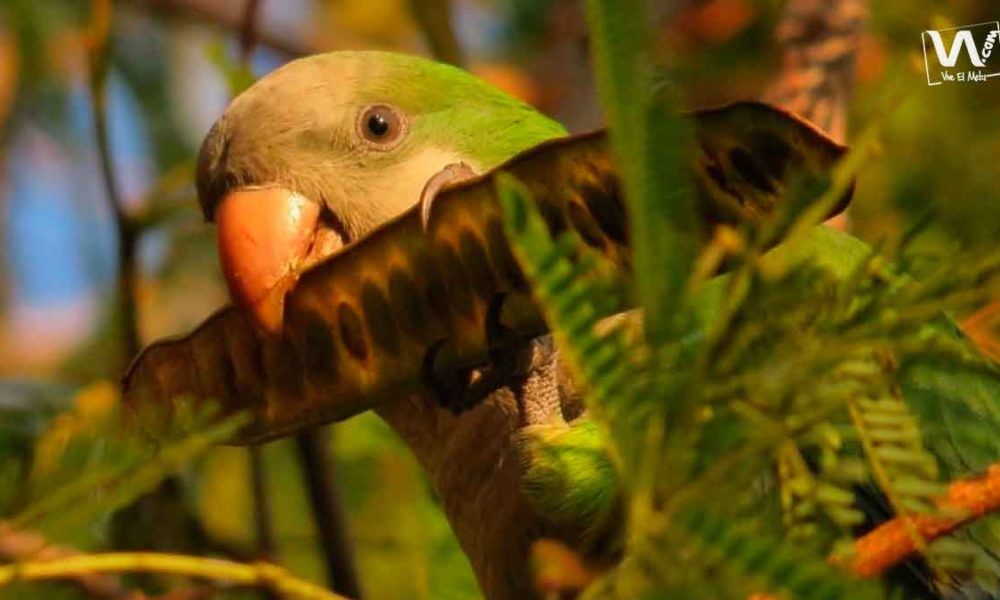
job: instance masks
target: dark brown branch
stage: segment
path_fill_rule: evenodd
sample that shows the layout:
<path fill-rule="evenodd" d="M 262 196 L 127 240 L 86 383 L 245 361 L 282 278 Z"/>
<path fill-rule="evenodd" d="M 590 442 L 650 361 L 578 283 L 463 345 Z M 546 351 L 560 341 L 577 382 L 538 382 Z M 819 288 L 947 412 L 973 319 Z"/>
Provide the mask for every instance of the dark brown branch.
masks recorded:
<path fill-rule="evenodd" d="M 207 0 L 128 0 L 131 4 L 168 20 L 205 23 L 232 32 L 241 32 L 245 23 L 244 12 L 238 3 Z M 306 37 L 286 35 L 263 27 L 258 27 L 255 33 L 255 43 L 268 47 L 287 56 L 292 57 L 316 53 L 325 50 L 317 42 Z"/>
<path fill-rule="evenodd" d="M 361 598 L 360 590 L 354 565 L 352 549 L 346 538 L 347 527 L 343 509 L 334 484 L 332 459 L 330 455 L 329 440 L 323 429 L 312 428 L 296 436 L 295 440 L 303 470 L 320 545 L 326 558 L 325 564 L 328 580 L 333 590 L 339 594 L 353 598 Z"/>
<path fill-rule="evenodd" d="M 261 561 L 274 562 L 276 554 L 276 546 L 274 538 L 274 529 L 271 517 L 271 504 L 267 486 L 266 471 L 263 461 L 261 446 L 254 445 L 248 448 L 248 456 L 250 460 L 250 470 L 253 505 L 252 509 L 255 535 L 256 558 Z M 264 590 L 263 595 L 268 600 L 277 600 L 278 596 L 271 590 Z"/>
<path fill-rule="evenodd" d="M 253 49 L 257 42 L 259 8 L 261 3 L 260 0 L 246 0 L 246 3 L 239 37 L 241 56 L 241 62 L 245 68 L 250 69 Z"/>
<path fill-rule="evenodd" d="M 116 181 L 107 124 L 107 84 L 111 53 L 111 29 L 112 7 L 110 0 L 93 0 L 92 7 L 89 55 L 91 103 L 91 110 L 94 132 L 107 199 L 114 216 L 118 245 L 118 266 L 116 299 L 117 309 L 116 313 L 121 320 L 120 338 L 122 355 L 119 362 L 122 373 L 140 347 L 137 305 L 135 294 L 137 271 L 136 251 L 138 231 L 130 215 L 126 212 L 120 192 Z"/>
<path fill-rule="evenodd" d="M 463 63 L 462 52 L 456 37 L 453 26 L 449 0 L 410 0 L 411 12 L 424 33 L 432 56 L 437 60 L 450 63 L 461 67 Z"/>
<path fill-rule="evenodd" d="M 267 489 L 266 473 L 263 463 L 262 450 L 260 446 L 251 446 L 248 450 L 250 463 L 252 495 L 254 500 L 254 521 L 256 540 L 257 558 L 263 560 L 273 560 L 276 546 L 273 533 L 274 529 L 271 520 L 271 504 Z"/>

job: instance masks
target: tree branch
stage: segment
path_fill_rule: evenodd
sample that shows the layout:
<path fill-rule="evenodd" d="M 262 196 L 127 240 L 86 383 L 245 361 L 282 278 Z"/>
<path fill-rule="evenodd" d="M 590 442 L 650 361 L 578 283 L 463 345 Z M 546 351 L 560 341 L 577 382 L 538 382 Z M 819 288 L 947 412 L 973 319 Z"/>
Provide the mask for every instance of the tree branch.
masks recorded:
<path fill-rule="evenodd" d="M 0 557 L 3 561 L 19 563 L 23 561 L 38 560 L 55 561 L 70 557 L 77 556 L 79 552 L 71 548 L 51 544 L 42 535 L 29 531 L 15 529 L 5 522 L 0 522 Z M 73 583 L 88 596 L 99 599 L 116 600 L 135 596 L 122 587 L 118 579 L 110 576 L 85 573 L 71 578 Z"/>
<path fill-rule="evenodd" d="M 854 542 L 853 551 L 847 555 L 832 555 L 827 559 L 831 564 L 845 567 L 855 576 L 863 578 L 875 578 L 903 562 L 934 541 L 950 534 L 961 527 L 1000 509 L 1000 463 L 993 463 L 982 477 L 957 480 L 950 485 L 945 496 L 937 501 L 938 513 L 897 517 L 883 523 Z M 774 596 L 767 594 L 756 594 L 749 600 L 774 600 Z"/>
<path fill-rule="evenodd" d="M 886 522 L 854 542 L 854 554 L 849 557 L 831 557 L 831 563 L 847 565 L 854 574 L 860 577 L 875 577 L 912 556 L 921 544 L 926 545 L 989 513 L 1000 510 L 1000 462 L 989 467 L 984 477 L 972 479 L 960 479 L 951 484 L 946 495 L 938 501 L 939 514 L 898 517 Z M 909 532 L 912 528 L 920 538 L 916 540 Z"/>
<path fill-rule="evenodd" d="M 963 332 L 977 347 L 983 354 L 995 362 L 1000 363 L 1000 300 L 994 300 L 961 322 L 961 328 Z"/>
<path fill-rule="evenodd" d="M 437 60 L 450 63 L 457 66 L 462 66 L 463 60 L 461 49 L 456 36 L 454 30 L 449 0 L 409 0 L 411 12 L 424 34 L 432 56 Z"/>
<path fill-rule="evenodd" d="M 208 0 L 129 0 L 130 4 L 169 20 L 179 21 L 198 22 L 215 26 L 228 31 L 240 32 L 245 22 L 244 13 L 233 2 L 215 2 Z M 293 57 L 316 53 L 325 50 L 317 42 L 306 37 L 285 35 L 268 29 L 260 28 L 255 35 L 257 42 L 289 57 Z"/>
<path fill-rule="evenodd" d="M 329 583 L 333 589 L 339 593 L 356 598 L 360 598 L 360 589 L 355 569 L 352 550 L 346 536 L 346 520 L 334 482 L 332 461 L 329 449 L 329 440 L 323 428 L 312 428 L 296 436 L 295 440 L 303 470 L 318 537 L 325 559 L 325 566 Z"/>
<path fill-rule="evenodd" d="M 163 553 L 143 552 L 81 554 L 53 560 L 35 560 L 0 566 L 0 587 L 19 581 L 40 581 L 83 578 L 97 574 L 124 573 L 141 573 L 171 575 L 224 581 L 236 585 L 263 588 L 284 596 L 306 600 L 345 600 L 344 597 L 295 577 L 280 566 L 262 562 L 247 564 L 224 560 Z"/>
<path fill-rule="evenodd" d="M 112 5 L 111 0 L 92 0 L 89 46 L 89 84 L 91 95 L 91 112 L 96 142 L 107 200 L 114 217 L 118 243 L 118 262 L 116 303 L 118 309 L 115 313 L 121 318 L 121 353 L 119 366 L 123 372 L 140 347 L 137 306 L 135 291 L 137 270 L 136 249 L 139 230 L 126 210 L 116 181 L 107 124 L 107 84 L 111 51 L 111 33 Z"/>
<path fill-rule="evenodd" d="M 261 4 L 260 0 L 246 0 L 242 22 L 240 29 L 239 38 L 241 53 L 241 59 L 244 67 L 250 69 L 253 49 L 257 42 L 259 9 Z"/>
<path fill-rule="evenodd" d="M 257 556 L 262 559 L 270 560 L 274 558 L 275 546 L 273 531 L 273 525 L 270 518 L 271 510 L 271 505 L 267 491 L 267 485 L 261 452 L 261 447 L 256 445 L 248 448 L 248 455 L 250 460 L 251 482 L 252 494 L 254 501 L 253 509 Z"/>

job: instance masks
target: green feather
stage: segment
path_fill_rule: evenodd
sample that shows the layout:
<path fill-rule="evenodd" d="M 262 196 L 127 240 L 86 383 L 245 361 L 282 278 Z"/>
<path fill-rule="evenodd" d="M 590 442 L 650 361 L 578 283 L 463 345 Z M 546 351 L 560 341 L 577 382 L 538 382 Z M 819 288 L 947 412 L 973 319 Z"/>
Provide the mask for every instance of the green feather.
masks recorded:
<path fill-rule="evenodd" d="M 518 449 L 525 471 L 525 490 L 536 508 L 551 523 L 580 537 L 578 541 L 583 548 L 593 548 L 616 537 L 621 512 L 617 504 L 619 498 L 614 467 L 605 451 L 595 422 L 585 417 L 568 424 L 560 423 L 528 426 L 519 432 Z M 609 548 L 598 548 L 605 555 Z"/>
<path fill-rule="evenodd" d="M 459 153 L 472 158 L 485 169 L 494 167 L 520 152 L 549 139 L 566 135 L 566 130 L 561 124 L 544 116 L 534 108 L 465 71 L 453 66 L 413 56 L 386 52 L 337 52 L 338 59 L 356 61 L 361 73 L 373 72 L 378 75 L 359 80 L 358 98 L 363 101 L 376 101 L 381 98 L 393 98 L 405 111 L 418 117 L 410 134 L 414 145 L 433 144 L 456 149 Z"/>

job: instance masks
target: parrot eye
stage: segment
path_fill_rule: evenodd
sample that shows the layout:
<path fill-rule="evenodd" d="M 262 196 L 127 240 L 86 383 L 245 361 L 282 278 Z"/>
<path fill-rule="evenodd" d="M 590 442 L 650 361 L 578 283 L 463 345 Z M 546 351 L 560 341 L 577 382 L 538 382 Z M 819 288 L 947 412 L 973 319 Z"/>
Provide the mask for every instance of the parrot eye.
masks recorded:
<path fill-rule="evenodd" d="M 406 131 L 406 122 L 401 113 L 392 106 L 381 104 L 377 104 L 366 107 L 359 116 L 358 123 L 358 132 L 361 138 L 369 142 L 372 147 L 382 150 L 387 150 L 395 146 L 402 138 Z"/>

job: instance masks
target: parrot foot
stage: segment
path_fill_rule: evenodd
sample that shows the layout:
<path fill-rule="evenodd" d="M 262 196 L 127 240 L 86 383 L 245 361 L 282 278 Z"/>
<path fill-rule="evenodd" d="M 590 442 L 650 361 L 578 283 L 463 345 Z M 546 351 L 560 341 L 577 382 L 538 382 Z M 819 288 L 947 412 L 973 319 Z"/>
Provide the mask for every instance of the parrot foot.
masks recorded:
<path fill-rule="evenodd" d="M 420 208 L 420 219 L 425 232 L 428 227 L 434 200 L 439 192 L 448 185 L 460 182 L 475 176 L 476 172 L 465 162 L 459 162 L 449 164 L 432 176 L 426 183 L 421 193 L 419 202 Z"/>
<path fill-rule="evenodd" d="M 441 406 L 453 414 L 458 415 L 475 407 L 496 391 L 506 387 L 518 388 L 527 377 L 531 362 L 530 341 L 518 338 L 499 322 L 504 296 L 499 293 L 491 302 L 486 318 L 486 337 L 489 350 L 489 364 L 484 368 L 469 367 L 442 372 L 434 368 L 437 356 L 444 347 L 446 340 L 440 340 L 429 349 L 424 364 L 424 377 L 426 385 L 433 391 Z"/>

